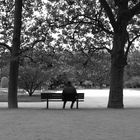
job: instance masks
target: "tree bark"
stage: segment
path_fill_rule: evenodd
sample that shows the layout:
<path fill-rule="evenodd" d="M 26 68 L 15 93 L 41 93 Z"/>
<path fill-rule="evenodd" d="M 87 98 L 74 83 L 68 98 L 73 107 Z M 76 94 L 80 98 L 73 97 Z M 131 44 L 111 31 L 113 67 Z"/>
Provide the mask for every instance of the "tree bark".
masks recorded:
<path fill-rule="evenodd" d="M 124 48 L 126 41 L 127 32 L 122 30 L 123 31 L 118 33 L 118 32 L 114 34 L 113 45 L 112 53 L 111 58 L 111 70 L 110 77 L 111 75 L 110 86 L 110 91 L 108 104 L 108 108 L 122 108 L 124 107 L 123 102 L 123 80 L 124 72 L 124 68 L 126 64 L 126 60 L 124 52 Z"/>
<path fill-rule="evenodd" d="M 10 62 L 10 68 L 9 77 L 9 81 L 8 96 L 8 108 L 18 108 L 17 97 L 17 91 L 18 79 L 18 75 L 19 61 L 18 56 L 17 58 L 14 56 L 12 56 Z"/>
<path fill-rule="evenodd" d="M 9 79 L 8 96 L 8 108 L 18 108 L 17 97 L 18 78 L 19 61 L 20 42 L 21 26 L 22 10 L 22 0 L 15 0 L 15 7 L 14 20 L 14 24 L 13 39 L 11 51 L 10 69 L 9 75 Z"/>
<path fill-rule="evenodd" d="M 123 79 L 124 67 L 118 67 L 113 64 L 113 61 L 111 64 L 111 75 L 110 90 L 108 105 L 108 108 L 122 108 L 124 107 L 123 102 Z"/>

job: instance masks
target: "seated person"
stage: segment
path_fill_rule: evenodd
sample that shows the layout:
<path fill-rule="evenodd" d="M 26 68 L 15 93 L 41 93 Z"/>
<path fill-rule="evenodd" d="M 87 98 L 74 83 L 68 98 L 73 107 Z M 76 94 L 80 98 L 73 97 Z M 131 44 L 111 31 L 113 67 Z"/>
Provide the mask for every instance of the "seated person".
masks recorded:
<path fill-rule="evenodd" d="M 72 109 L 74 104 L 76 100 L 77 94 L 76 88 L 73 86 L 72 85 L 70 81 L 68 81 L 65 85 L 65 86 L 62 93 L 62 98 L 64 102 L 63 104 L 63 108 L 64 110 L 67 101 L 71 101 L 72 102 L 71 105 L 71 109 Z"/>

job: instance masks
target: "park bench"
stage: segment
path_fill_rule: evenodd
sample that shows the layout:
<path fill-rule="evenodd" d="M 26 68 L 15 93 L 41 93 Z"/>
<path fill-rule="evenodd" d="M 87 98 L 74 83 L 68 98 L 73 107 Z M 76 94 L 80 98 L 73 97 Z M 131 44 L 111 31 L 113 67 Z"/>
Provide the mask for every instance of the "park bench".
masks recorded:
<path fill-rule="evenodd" d="M 46 101 L 46 106 L 48 110 L 49 107 L 49 102 L 61 102 L 62 100 L 62 93 L 41 93 L 41 101 Z M 79 102 L 83 102 L 84 100 L 84 93 L 78 93 L 78 95 L 76 99 L 76 106 L 77 110 L 79 106 Z"/>

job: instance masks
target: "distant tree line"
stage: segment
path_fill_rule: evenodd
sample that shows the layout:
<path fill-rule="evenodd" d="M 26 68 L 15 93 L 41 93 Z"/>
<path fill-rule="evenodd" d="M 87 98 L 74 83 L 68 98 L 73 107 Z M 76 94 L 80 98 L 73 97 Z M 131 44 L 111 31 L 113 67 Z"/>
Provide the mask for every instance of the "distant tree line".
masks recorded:
<path fill-rule="evenodd" d="M 29 52 L 25 55 L 29 55 L 31 57 L 23 57 L 20 61 L 19 76 L 19 82 L 18 87 L 23 89 L 26 90 L 31 97 L 34 92 L 34 91 L 38 89 L 45 88 L 45 90 L 50 89 L 62 89 L 64 85 L 64 84 L 67 80 L 71 80 L 75 85 L 78 88 L 109 88 L 110 81 L 109 77 L 110 73 L 110 57 L 108 53 L 103 51 L 94 54 L 90 59 L 86 57 L 81 53 L 80 52 L 76 53 L 70 52 L 72 51 L 61 50 L 60 52 L 56 52 L 52 56 L 52 52 L 40 49 L 35 49 L 32 53 L 32 58 Z M 128 59 L 128 65 L 126 66 L 124 80 L 124 87 L 129 88 L 139 88 L 140 86 L 140 71 L 139 73 L 140 65 L 140 53 L 138 50 L 134 50 L 136 51 L 132 52 Z M 9 65 L 8 61 L 7 52 L 6 53 L 2 53 L 0 61 L 2 62 L 1 65 L 1 72 L 0 74 L 2 81 L 0 82 L 5 83 L 2 77 L 8 77 L 8 69 Z"/>

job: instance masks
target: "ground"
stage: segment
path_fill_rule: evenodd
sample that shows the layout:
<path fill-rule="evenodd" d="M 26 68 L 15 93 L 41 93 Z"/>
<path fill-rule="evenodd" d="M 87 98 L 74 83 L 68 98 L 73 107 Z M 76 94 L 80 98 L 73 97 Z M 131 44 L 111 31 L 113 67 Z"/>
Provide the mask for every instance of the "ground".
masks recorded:
<path fill-rule="evenodd" d="M 0 139 L 3 140 L 72 140 L 70 139 L 77 140 L 140 140 L 140 102 L 139 104 L 140 98 L 140 92 L 135 90 L 125 90 L 124 97 L 124 101 L 125 109 L 107 109 L 106 107 L 108 99 L 108 90 L 86 90 L 85 102 L 80 104 L 78 109 L 72 109 L 74 110 L 69 109 L 69 103 L 64 111 L 62 108 L 62 103 L 51 103 L 49 110 L 45 109 L 46 105 L 47 104 L 38 102 L 36 103 L 32 102 L 24 103 L 19 103 L 19 109 L 12 109 L 14 110 L 7 109 L 7 103 L 0 103 Z M 102 94 L 96 94 L 100 92 Z M 95 93 L 93 96 L 93 92 Z"/>
<path fill-rule="evenodd" d="M 41 109 L 24 109 L 13 110 L 3 109 L 0 110 L 0 139 L 3 140 L 72 140 L 70 139 L 77 140 L 140 140 L 140 124 L 139 120 L 140 116 L 140 109 L 126 109 L 122 110 L 118 109 L 117 110 L 109 109 L 87 109 L 71 110 L 53 109 L 49 110 Z"/>

